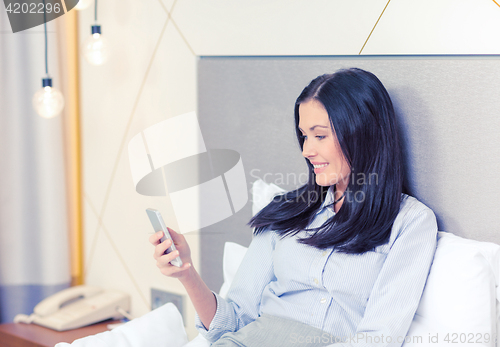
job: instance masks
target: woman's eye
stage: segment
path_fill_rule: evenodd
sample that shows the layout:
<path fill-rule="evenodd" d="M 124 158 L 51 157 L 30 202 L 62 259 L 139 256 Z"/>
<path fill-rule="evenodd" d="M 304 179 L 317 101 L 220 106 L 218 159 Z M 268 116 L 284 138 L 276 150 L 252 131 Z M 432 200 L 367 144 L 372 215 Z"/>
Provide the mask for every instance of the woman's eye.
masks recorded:
<path fill-rule="evenodd" d="M 316 136 L 316 138 L 318 138 L 320 140 L 324 139 L 326 136 L 318 136 L 320 135 Z M 303 140 L 307 139 L 307 136 L 306 135 L 300 135 L 300 138 L 305 139 Z"/>

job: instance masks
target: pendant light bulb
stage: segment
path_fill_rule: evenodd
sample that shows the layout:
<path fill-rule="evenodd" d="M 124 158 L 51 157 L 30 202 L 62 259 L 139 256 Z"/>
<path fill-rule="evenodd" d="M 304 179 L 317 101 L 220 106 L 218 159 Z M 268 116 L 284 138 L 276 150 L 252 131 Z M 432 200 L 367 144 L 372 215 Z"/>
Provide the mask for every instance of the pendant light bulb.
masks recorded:
<path fill-rule="evenodd" d="M 107 60 L 109 55 L 109 46 L 106 39 L 102 36 L 101 31 L 101 25 L 93 25 L 91 28 L 91 36 L 84 41 L 82 50 L 85 57 L 88 62 L 93 65 L 100 65 L 104 64 Z"/>
<path fill-rule="evenodd" d="M 64 106 L 64 99 L 62 93 L 57 89 L 52 87 L 52 78 L 43 78 L 42 81 L 42 89 L 38 90 L 35 94 L 32 101 L 34 109 L 41 117 L 48 118 L 52 118 L 58 115 L 62 110 Z"/>
<path fill-rule="evenodd" d="M 92 2 L 92 0 L 79 0 L 77 4 L 74 8 L 77 10 L 83 10 L 89 7 Z"/>

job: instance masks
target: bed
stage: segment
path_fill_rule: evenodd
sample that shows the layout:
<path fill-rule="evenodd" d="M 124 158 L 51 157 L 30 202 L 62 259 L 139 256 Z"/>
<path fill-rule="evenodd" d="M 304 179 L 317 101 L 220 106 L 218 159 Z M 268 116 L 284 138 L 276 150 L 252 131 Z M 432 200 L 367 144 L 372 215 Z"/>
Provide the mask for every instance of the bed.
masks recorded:
<path fill-rule="evenodd" d="M 422 298 L 403 346 L 437 346 L 450 344 L 456 346 L 483 346 L 496 347 L 495 337 L 499 328 L 498 301 L 500 293 L 499 281 L 500 269 L 500 246 L 494 243 L 477 241 L 460 237 L 452 233 L 440 231 L 438 235 L 438 245 L 431 269 Z M 210 343 L 200 335 L 188 342 L 181 315 L 173 304 L 169 303 L 114 330 L 77 340 L 70 345 L 76 347 L 108 347 L 113 346 L 136 347 L 141 346 L 156 347 L 209 347 Z M 223 264 L 223 272 L 224 282 L 219 292 L 221 296 L 225 297 L 241 261 L 245 255 L 246 247 L 232 242 L 226 242 L 224 247 Z M 252 209 L 254 214 L 269 202 L 275 194 L 279 194 L 284 190 L 273 184 L 269 184 L 258 179 L 252 186 Z M 70 346 L 64 342 L 55 347 Z"/>

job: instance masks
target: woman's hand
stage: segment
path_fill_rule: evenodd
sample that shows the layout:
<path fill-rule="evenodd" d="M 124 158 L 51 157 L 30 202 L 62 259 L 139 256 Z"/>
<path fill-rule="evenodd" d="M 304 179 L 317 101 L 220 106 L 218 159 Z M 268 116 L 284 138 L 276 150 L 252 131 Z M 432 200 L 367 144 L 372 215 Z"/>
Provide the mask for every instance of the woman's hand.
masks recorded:
<path fill-rule="evenodd" d="M 164 255 L 165 250 L 171 246 L 171 241 L 168 239 L 161 243 L 160 242 L 161 237 L 163 237 L 163 231 L 160 231 L 150 236 L 149 242 L 155 246 L 154 257 L 157 262 L 157 265 L 160 270 L 160 272 L 166 276 L 182 279 L 189 276 L 190 272 L 185 270 L 190 268 L 192 263 L 190 249 L 183 235 L 175 232 L 173 229 L 167 228 L 177 250 Z M 184 264 L 180 268 L 169 263 L 178 256 L 179 256 Z"/>
<path fill-rule="evenodd" d="M 149 241 L 155 246 L 154 257 L 157 261 L 157 264 L 162 274 L 171 277 L 178 278 L 184 286 L 204 326 L 208 328 L 216 312 L 217 306 L 216 299 L 211 290 L 209 289 L 191 264 L 192 263 L 189 245 L 187 243 L 184 236 L 168 228 L 170 234 L 177 249 L 176 251 L 164 255 L 165 250 L 171 245 L 171 241 L 167 239 L 160 244 L 160 240 L 163 235 L 162 231 L 156 233 L 150 236 Z M 179 255 L 184 265 L 179 268 L 169 263 L 178 256 Z"/>

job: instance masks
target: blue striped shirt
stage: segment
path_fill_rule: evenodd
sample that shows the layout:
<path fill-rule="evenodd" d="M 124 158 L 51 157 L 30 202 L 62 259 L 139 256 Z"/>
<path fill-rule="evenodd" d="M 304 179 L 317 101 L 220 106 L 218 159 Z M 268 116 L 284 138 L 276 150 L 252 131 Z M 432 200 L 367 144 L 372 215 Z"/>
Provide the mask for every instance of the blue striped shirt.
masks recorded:
<path fill-rule="evenodd" d="M 196 327 L 205 338 L 213 343 L 225 333 L 236 331 L 253 321 L 263 313 L 302 322 L 332 334 L 340 341 L 334 346 L 402 346 L 419 303 L 437 245 L 437 225 L 434 213 L 415 198 L 405 195 L 398 215 L 393 225 L 389 242 L 362 254 L 348 254 L 337 252 L 332 248 L 320 249 L 297 242 L 296 238 L 307 235 L 304 230 L 295 236 L 281 239 L 275 231 L 267 231 L 254 237 L 232 283 L 225 300 L 215 293 L 217 304 L 216 313 L 207 331 L 196 314 Z M 318 227 L 335 214 L 330 205 L 333 197 L 330 190 L 310 227 Z"/>

